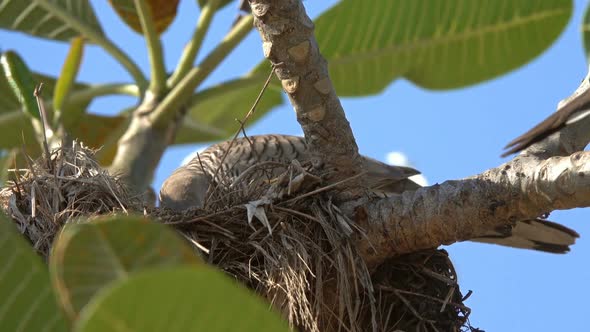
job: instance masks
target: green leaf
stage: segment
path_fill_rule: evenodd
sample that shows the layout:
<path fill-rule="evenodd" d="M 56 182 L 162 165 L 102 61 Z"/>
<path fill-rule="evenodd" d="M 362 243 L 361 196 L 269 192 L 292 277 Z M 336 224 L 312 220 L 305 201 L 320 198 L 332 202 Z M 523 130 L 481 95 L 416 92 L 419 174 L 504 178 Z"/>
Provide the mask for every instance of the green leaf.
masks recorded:
<path fill-rule="evenodd" d="M 66 322 L 61 311 L 58 306 L 51 285 L 47 268 L 17 230 L 12 220 L 0 213 L 0 249 L 2 253 L 0 257 L 0 331 L 66 331 Z"/>
<path fill-rule="evenodd" d="M 369 2 L 361 0 L 343 0 L 315 20 L 317 42 L 328 61 L 331 78 L 339 95 L 344 96 L 355 96 L 379 93 L 396 78 L 404 77 L 422 87 L 433 89 L 445 89 L 462 87 L 491 79 L 523 65 L 543 52 L 556 39 L 567 24 L 572 12 L 572 0 L 449 0 L 443 1 L 421 0 L 374 0 Z"/>
<path fill-rule="evenodd" d="M 113 281 L 127 279 L 131 273 L 149 268 L 164 267 L 187 264 L 199 264 L 200 260 L 194 250 L 177 234 L 166 226 L 141 217 L 119 216 L 103 218 L 94 221 L 67 225 L 62 231 L 54 244 L 50 258 L 50 266 L 51 276 L 55 287 L 58 291 L 60 302 L 70 318 L 75 318 L 95 293 Z"/>
<path fill-rule="evenodd" d="M 33 73 L 33 84 L 36 85 L 43 82 L 43 98 L 48 101 L 49 97 L 53 95 L 56 83 L 56 79 L 39 73 Z M 0 114 L 4 113 L 17 112 L 15 111 L 21 112 L 21 107 L 17 97 L 12 94 L 0 94 Z M 7 91 L 10 87 L 1 65 L 0 67 L 0 91 Z M 75 90 L 80 89 L 88 87 L 83 84 L 77 83 L 74 88 Z"/>
<path fill-rule="evenodd" d="M 24 32 L 39 37 L 64 41 L 68 41 L 72 38 L 81 35 L 86 35 L 87 30 L 102 36 L 103 32 L 97 20 L 92 7 L 88 0 L 25 0 L 3 0 L 0 6 L 0 28 Z"/>
<path fill-rule="evenodd" d="M 156 270 L 139 273 L 122 282 L 116 283 L 96 296 L 83 312 L 73 331 L 82 332 L 122 331 L 131 332 L 189 332 L 212 331 L 274 332 L 289 331 L 287 324 L 279 318 L 277 314 L 270 310 L 268 305 L 234 281 L 212 268 L 203 266 L 198 268 L 187 267 Z"/>
<path fill-rule="evenodd" d="M 79 70 L 84 51 L 84 39 L 80 37 L 72 39 L 70 44 L 70 48 L 63 65 L 60 75 L 59 75 L 53 95 L 53 102 L 54 110 L 58 110 L 61 111 L 64 105 L 64 102 L 68 95 L 74 83 Z"/>
<path fill-rule="evenodd" d="M 588 7 L 587 5 L 585 12 L 582 25 L 582 31 L 583 43 L 586 55 L 586 59 L 590 62 L 590 4 Z"/>
<path fill-rule="evenodd" d="M 173 21 L 176 16 L 179 0 L 146 0 L 147 5 L 151 10 L 156 32 L 159 34 L 163 33 Z M 133 0 L 108 0 L 119 16 L 131 29 L 140 34 L 143 34 L 142 28 L 140 22 Z"/>
<path fill-rule="evenodd" d="M 16 96 L 11 93 L 0 93 L 0 149 L 18 147 L 22 146 L 23 143 L 30 144 L 36 142 L 35 133 L 30 122 L 21 110 L 21 106 Z M 49 97 L 53 95 L 57 79 L 40 74 L 33 74 L 34 85 L 43 83 L 43 95 L 46 106 L 51 104 Z M 0 91 L 8 91 L 10 86 L 5 76 L 2 66 L 0 66 Z M 81 105 L 64 105 L 64 113 L 70 112 L 75 113 L 77 109 L 81 108 L 85 110 L 90 100 Z M 72 89 L 75 91 L 87 88 L 85 84 L 76 83 Z"/>
<path fill-rule="evenodd" d="M 267 73 L 256 74 L 232 81 L 228 81 L 198 93 L 194 96 L 188 113 L 177 135 L 175 144 L 182 144 L 209 141 L 225 138 L 239 130 L 240 126 L 236 119 L 243 121 L 245 116 L 248 112 L 259 94 L 268 75 Z M 269 85 L 260 101 L 254 113 L 248 121 L 247 125 L 251 125 L 276 106 L 282 104 L 281 91 Z"/>
<path fill-rule="evenodd" d="M 18 54 L 12 51 L 5 51 L 0 57 L 0 63 L 4 72 L 7 81 L 18 101 L 27 115 L 38 120 L 40 119 L 40 115 L 34 94 L 35 86 L 32 74 L 28 67 Z"/>
<path fill-rule="evenodd" d="M 233 1 L 231 0 L 221 0 L 218 6 L 217 10 L 218 10 L 224 7 Z M 198 0 L 198 3 L 201 8 L 210 0 Z M 237 1 L 236 2 L 237 4 Z"/>

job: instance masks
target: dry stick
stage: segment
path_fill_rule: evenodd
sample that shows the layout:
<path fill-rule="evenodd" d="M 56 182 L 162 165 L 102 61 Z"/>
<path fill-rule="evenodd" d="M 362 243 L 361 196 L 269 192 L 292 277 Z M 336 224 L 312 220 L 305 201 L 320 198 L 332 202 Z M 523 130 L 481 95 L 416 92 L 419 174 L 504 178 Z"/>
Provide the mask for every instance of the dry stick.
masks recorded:
<path fill-rule="evenodd" d="M 439 312 L 443 313 L 445 309 L 450 300 L 456 289 L 456 286 L 452 286 L 449 290 L 447 294 Z"/>
<path fill-rule="evenodd" d="M 46 160 L 48 164 L 48 168 L 51 169 L 50 164 L 50 154 L 46 135 L 47 125 L 48 127 L 47 114 L 41 96 L 41 92 L 43 87 L 43 83 L 40 83 L 34 90 L 34 95 L 36 99 L 39 111 L 41 115 L 41 120 L 43 140 L 43 148 L 44 146 Z"/>
<path fill-rule="evenodd" d="M 244 122 L 239 120 L 240 119 L 235 119 L 240 125 L 241 130 L 244 137 L 247 141 L 248 142 L 252 152 L 254 153 L 257 161 L 257 163 L 259 163 L 261 159 L 260 156 L 256 150 L 253 143 L 248 136 L 245 130 L 245 124 Z M 265 173 L 267 177 L 268 180 L 271 180 L 271 175 L 267 173 Z"/>
<path fill-rule="evenodd" d="M 212 184 L 213 180 L 208 173 L 208 171 L 207 173 L 200 157 L 200 153 L 197 152 L 197 159 L 201 168 L 201 169 L 206 176 L 210 184 L 211 182 Z"/>
<path fill-rule="evenodd" d="M 266 89 L 271 81 L 274 70 L 277 65 L 273 65 L 265 83 L 263 87 L 259 93 L 254 103 L 249 111 L 244 118 L 243 122 L 241 122 L 241 126 L 236 133 L 230 143 L 213 175 L 213 180 L 217 179 L 217 175 L 223 164 L 228 154 L 239 134 L 245 123 L 254 112 Z M 205 204 L 207 204 L 209 198 L 213 195 L 208 195 L 207 200 L 206 198 Z M 217 183 L 213 189 L 213 193 L 218 187 Z M 210 186 L 213 184 L 211 182 Z"/>
<path fill-rule="evenodd" d="M 447 284 L 448 285 L 456 285 L 457 283 L 456 281 L 452 279 L 426 268 L 422 268 L 421 271 L 426 274 Z"/>
<path fill-rule="evenodd" d="M 274 209 L 278 209 L 277 210 L 286 212 L 294 214 L 319 223 L 321 223 L 321 221 L 315 217 L 305 213 L 291 209 L 278 206 L 274 206 Z"/>
<path fill-rule="evenodd" d="M 14 174 L 15 172 L 14 182 L 18 192 L 18 196 L 21 197 L 22 197 L 22 192 L 20 187 L 19 180 L 20 175 L 19 170 L 17 167 L 17 161 L 16 154 L 15 152 L 14 163 Z"/>
<path fill-rule="evenodd" d="M 428 295 L 400 289 L 392 287 L 386 286 L 378 286 L 378 289 L 391 292 L 397 292 L 403 294 L 411 295 L 427 299 L 441 303 L 444 303 L 444 300 Z M 463 310 L 468 313 L 472 310 L 464 305 L 452 302 L 448 302 L 448 304 Z"/>
<path fill-rule="evenodd" d="M 277 167 L 284 166 L 284 163 L 277 162 L 273 161 L 268 161 L 264 162 L 260 162 L 256 164 L 249 167 L 244 171 L 234 180 L 233 179 L 232 185 L 237 184 L 245 180 L 247 176 L 248 176 L 255 171 L 260 170 L 258 169 L 264 170 L 265 165 L 266 166 L 275 166 Z"/>
<path fill-rule="evenodd" d="M 362 172 L 355 175 L 340 181 L 315 190 L 290 199 L 279 203 L 277 204 L 286 204 L 294 201 L 300 199 L 331 189 L 349 181 L 354 180 L 362 176 L 366 175 L 366 172 Z"/>
<path fill-rule="evenodd" d="M 405 298 L 399 291 L 398 289 L 392 288 L 389 290 L 392 291 L 406 306 L 413 314 L 415 317 L 421 321 L 428 321 L 422 317 L 410 302 L 410 301 Z"/>
<path fill-rule="evenodd" d="M 55 167 L 52 167 L 51 160 L 51 156 L 48 144 L 47 135 L 46 135 L 49 124 L 46 111 L 44 107 L 44 103 L 41 96 L 42 91 L 43 87 L 42 81 L 34 90 L 34 94 L 38 107 L 41 117 L 41 122 L 43 138 L 43 145 L 45 152 L 45 158 L 48 168 L 48 172 L 53 174 L 56 185 L 59 186 L 59 182 L 57 178 L 56 169 Z M 56 190 L 58 197 L 59 201 L 63 201 L 64 198 L 60 191 Z"/>

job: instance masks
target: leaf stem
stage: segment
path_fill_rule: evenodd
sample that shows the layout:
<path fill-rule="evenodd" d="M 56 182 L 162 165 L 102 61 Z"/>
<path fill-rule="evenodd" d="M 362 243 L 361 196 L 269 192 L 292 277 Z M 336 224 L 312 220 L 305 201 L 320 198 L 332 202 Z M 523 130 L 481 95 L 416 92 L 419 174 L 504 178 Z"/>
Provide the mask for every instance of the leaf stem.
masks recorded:
<path fill-rule="evenodd" d="M 61 7 L 53 2 L 46 0 L 33 0 L 39 5 L 49 12 L 57 16 L 67 24 L 78 30 L 81 34 L 100 46 L 113 57 L 128 71 L 142 91 L 147 87 L 147 82 L 141 70 L 136 63 L 131 60 L 131 58 L 101 33 L 90 27 L 88 25 L 73 17 Z"/>
<path fill-rule="evenodd" d="M 151 9 L 147 4 L 145 0 L 134 0 L 135 7 L 139 17 L 140 22 L 146 42 L 149 56 L 151 76 L 151 80 L 149 89 L 154 95 L 159 96 L 163 95 L 165 93 L 166 85 L 166 71 L 163 58 L 162 46 L 157 32 L 155 27 Z"/>
<path fill-rule="evenodd" d="M 207 32 L 215 12 L 221 0 L 209 0 L 202 9 L 195 29 L 193 33 L 192 37 L 186 45 L 179 61 L 179 63 L 175 71 L 168 81 L 168 87 L 170 88 L 175 86 L 188 72 L 192 67 L 195 60 L 202 45 L 203 39 Z"/>
<path fill-rule="evenodd" d="M 187 103 L 195 90 L 208 76 L 227 55 L 242 41 L 252 28 L 253 24 L 253 18 L 251 14 L 242 18 L 232 29 L 215 49 L 196 67 L 192 68 L 170 92 L 154 110 L 150 115 L 150 121 L 157 127 L 166 127 L 174 117 L 179 107 Z"/>
<path fill-rule="evenodd" d="M 137 86 L 133 84 L 124 84 L 119 83 L 115 84 L 108 84 L 91 86 L 86 89 L 75 91 L 71 93 L 67 100 L 67 104 L 75 104 L 84 103 L 96 97 L 105 95 L 114 94 L 118 94 L 134 96 L 140 96 L 141 92 Z"/>

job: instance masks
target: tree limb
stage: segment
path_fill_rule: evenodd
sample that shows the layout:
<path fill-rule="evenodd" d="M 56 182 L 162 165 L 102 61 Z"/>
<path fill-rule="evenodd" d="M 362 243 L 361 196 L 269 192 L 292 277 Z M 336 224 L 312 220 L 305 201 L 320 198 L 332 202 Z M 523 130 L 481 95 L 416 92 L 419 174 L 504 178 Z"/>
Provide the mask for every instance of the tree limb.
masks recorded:
<path fill-rule="evenodd" d="M 492 230 L 511 225 L 519 221 L 538 217 L 554 210 L 590 206 L 590 152 L 579 152 L 567 157 L 555 157 L 545 160 L 532 156 L 520 156 L 505 164 L 475 176 L 461 180 L 453 180 L 387 198 L 370 200 L 366 199 L 350 203 L 346 209 L 366 232 L 366 237 L 361 238 L 358 243 L 364 258 L 369 267 L 374 267 L 383 262 L 386 258 L 455 242 L 478 238 Z"/>
<path fill-rule="evenodd" d="M 149 88 L 152 93 L 157 96 L 161 96 L 165 92 L 166 86 L 166 69 L 165 67 L 161 41 L 156 30 L 155 24 L 150 7 L 145 0 L 134 0 L 135 6 L 146 42 L 149 58 L 151 74 L 150 86 Z"/>
<path fill-rule="evenodd" d="M 358 149 L 353 134 L 328 74 L 327 62 L 321 55 L 315 38 L 313 34 L 314 24 L 305 12 L 301 1 L 275 0 L 251 0 L 250 5 L 255 18 L 254 23 L 262 37 L 264 55 L 275 67 L 275 71 L 296 112 L 298 121 L 301 125 L 312 154 L 312 161 L 316 167 L 323 164 L 338 168 L 333 180 L 335 181 L 355 175 L 362 170 Z M 353 187 L 360 183 L 352 181 L 347 184 Z"/>

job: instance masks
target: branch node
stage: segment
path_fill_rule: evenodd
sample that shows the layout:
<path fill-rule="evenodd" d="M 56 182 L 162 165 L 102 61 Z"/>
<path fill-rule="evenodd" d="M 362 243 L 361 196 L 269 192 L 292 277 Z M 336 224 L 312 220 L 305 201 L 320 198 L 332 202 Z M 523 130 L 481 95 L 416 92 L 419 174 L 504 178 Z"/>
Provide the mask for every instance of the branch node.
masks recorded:
<path fill-rule="evenodd" d="M 271 55 L 273 43 L 269 41 L 264 41 L 262 47 L 263 45 L 263 53 L 265 58 L 269 59 Z"/>
<path fill-rule="evenodd" d="M 270 7 L 270 5 L 265 3 L 252 3 L 251 8 L 253 14 L 257 17 L 261 17 L 265 15 L 268 11 Z"/>
<path fill-rule="evenodd" d="M 292 94 L 296 92 L 299 86 L 299 76 L 295 76 L 290 78 L 281 80 L 281 83 L 283 88 L 287 93 Z"/>
<path fill-rule="evenodd" d="M 322 105 L 318 105 L 314 107 L 311 110 L 304 114 L 304 116 L 314 122 L 318 122 L 322 120 L 325 117 L 326 111 L 325 107 Z"/>

